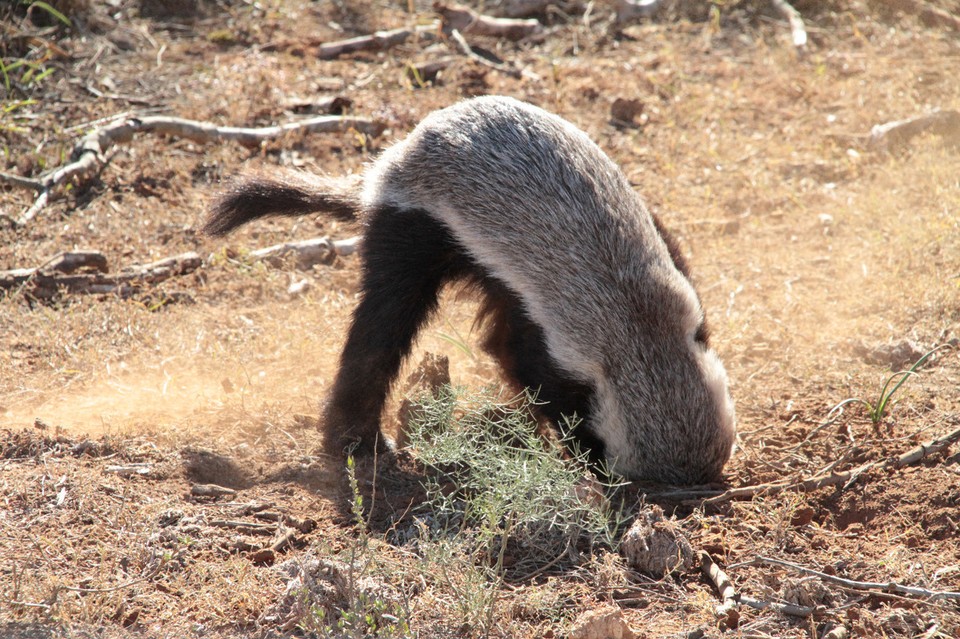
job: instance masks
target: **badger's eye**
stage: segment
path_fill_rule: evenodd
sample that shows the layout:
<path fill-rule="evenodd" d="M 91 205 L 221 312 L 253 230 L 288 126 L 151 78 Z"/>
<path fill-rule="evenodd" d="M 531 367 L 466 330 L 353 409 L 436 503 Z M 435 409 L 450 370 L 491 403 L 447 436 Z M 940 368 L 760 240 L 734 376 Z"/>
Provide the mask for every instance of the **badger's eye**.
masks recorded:
<path fill-rule="evenodd" d="M 694 336 L 694 340 L 698 343 L 702 344 L 703 346 L 707 346 L 709 338 L 709 331 L 705 323 L 700 323 L 697 328 Z"/>

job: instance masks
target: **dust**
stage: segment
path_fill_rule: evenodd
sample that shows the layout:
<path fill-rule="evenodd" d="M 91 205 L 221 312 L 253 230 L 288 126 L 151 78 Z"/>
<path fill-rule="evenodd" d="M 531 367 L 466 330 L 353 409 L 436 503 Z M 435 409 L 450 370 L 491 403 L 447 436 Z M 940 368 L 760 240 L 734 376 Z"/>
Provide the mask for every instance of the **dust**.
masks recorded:
<path fill-rule="evenodd" d="M 233 391 L 228 371 L 199 378 L 188 370 L 164 367 L 160 370 L 125 370 L 109 373 L 82 388 L 62 392 L 52 391 L 40 392 L 28 401 L 7 406 L 2 414 L 3 422 L 12 428 L 36 424 L 42 427 L 51 427 L 75 435 L 97 436 L 159 430 L 188 423 L 216 413 L 234 401 L 230 396 Z M 237 392 L 257 395 L 257 390 L 245 387 Z"/>

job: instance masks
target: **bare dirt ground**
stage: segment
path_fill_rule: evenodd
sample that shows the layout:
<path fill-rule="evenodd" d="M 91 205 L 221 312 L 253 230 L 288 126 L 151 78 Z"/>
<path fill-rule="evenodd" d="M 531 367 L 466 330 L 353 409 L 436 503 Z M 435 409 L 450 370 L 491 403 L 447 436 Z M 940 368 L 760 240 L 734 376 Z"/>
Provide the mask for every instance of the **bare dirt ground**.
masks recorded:
<path fill-rule="evenodd" d="M 604 551 L 501 585 L 486 625 L 467 624 L 457 580 L 421 580 L 407 590 L 405 625 L 381 626 L 381 636 L 573 637 L 585 612 L 614 610 L 638 637 L 959 637 L 960 601 L 930 593 L 960 591 L 960 454 L 956 445 L 902 467 L 886 461 L 960 428 L 960 298 L 960 162 L 956 133 L 925 134 L 888 150 L 870 143 L 871 126 L 960 106 L 960 42 L 958 2 L 798 2 L 811 39 L 803 55 L 794 50 L 785 21 L 764 2 L 716 3 L 610 29 L 611 5 L 540 13 L 547 35 L 528 42 L 466 36 L 523 74 L 508 74 L 471 61 L 443 39 L 426 37 L 389 49 L 318 59 L 319 44 L 380 30 L 430 23 L 427 1 L 51 1 L 73 24 L 66 28 L 38 2 L 0 5 L 0 55 L 5 66 L 0 172 L 35 177 L 68 161 L 73 144 L 104 117 L 161 114 L 236 126 L 265 126 L 301 117 L 291 106 L 335 94 L 351 99 L 348 113 L 381 119 L 389 127 L 380 138 L 347 131 L 284 137 L 255 149 L 145 134 L 114 148 L 102 172 L 54 191 L 50 202 L 24 227 L 10 224 L 34 203 L 34 191 L 0 185 L 0 269 L 36 267 L 63 250 L 99 249 L 113 271 L 188 251 L 204 256 L 204 267 L 127 296 L 76 294 L 38 301 L 27 284 L 0 293 L 0 636 L 202 637 L 306 635 L 318 629 L 289 626 L 288 576 L 277 565 L 309 556 L 341 556 L 357 543 L 342 461 L 319 457 L 312 418 L 331 377 L 356 293 L 357 259 L 348 256 L 305 272 L 245 263 L 243 252 L 290 239 L 351 236 L 354 229 L 310 218 L 259 222 L 222 242 L 196 233 L 220 180 L 246 169 L 278 164 L 337 174 L 356 171 L 433 109 L 482 93 L 513 95 L 556 112 L 585 130 L 622 168 L 679 239 L 689 257 L 738 406 L 740 442 L 721 489 L 800 480 L 878 463 L 834 485 L 711 502 L 664 496 L 662 486 L 632 491 L 672 513 L 693 544 L 724 567 L 739 595 L 809 608 L 802 614 L 739 605 L 739 615 L 716 615 L 719 593 L 698 569 L 655 580 L 628 569 L 617 554 Z M 418 348 L 450 356 L 453 383 L 476 388 L 497 382 L 497 372 L 471 341 L 471 302 L 451 299 Z M 385 534 L 416 500 L 417 485 L 361 474 L 362 490 L 379 495 L 370 531 L 382 557 L 416 562 Z M 847 398 L 875 402 L 888 376 L 945 344 L 901 389 L 876 425 L 858 403 L 829 412 Z M 921 588 L 920 594 L 850 587 L 757 558 L 774 558 L 844 579 Z M 410 65 L 452 56 L 454 62 L 433 80 L 410 78 Z M 195 486 L 211 482 L 235 491 L 221 496 L 196 495 Z M 616 100 L 635 100 L 627 122 L 614 116 Z M 272 551 L 280 520 L 295 535 Z M 312 286 L 294 295 L 287 288 L 305 278 Z"/>

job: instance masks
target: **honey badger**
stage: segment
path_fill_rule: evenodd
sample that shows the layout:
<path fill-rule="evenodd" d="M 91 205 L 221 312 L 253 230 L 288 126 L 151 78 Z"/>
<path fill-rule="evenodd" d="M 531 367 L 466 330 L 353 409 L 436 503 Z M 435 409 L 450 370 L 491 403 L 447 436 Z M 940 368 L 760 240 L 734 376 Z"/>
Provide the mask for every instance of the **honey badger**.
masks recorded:
<path fill-rule="evenodd" d="M 359 178 L 338 180 L 293 172 L 239 179 L 220 196 L 203 230 L 218 237 L 257 217 L 323 212 L 339 220 L 359 219 L 363 225 L 361 293 L 322 420 L 328 450 L 338 452 L 353 442 L 364 452 L 385 441 L 379 423 L 388 392 L 419 332 L 437 308 L 439 291 L 448 283 L 464 282 L 481 292 L 480 318 L 487 332 L 483 343 L 513 383 L 536 391 L 541 415 L 557 425 L 574 415 L 581 420 L 571 434 L 574 443 L 619 476 L 686 485 L 716 480 L 734 448 L 735 418 L 724 366 L 709 347 L 704 315 L 680 249 L 611 160 L 579 128 L 539 108 L 507 97 L 480 97 L 429 114 L 403 141 L 386 150 Z"/>

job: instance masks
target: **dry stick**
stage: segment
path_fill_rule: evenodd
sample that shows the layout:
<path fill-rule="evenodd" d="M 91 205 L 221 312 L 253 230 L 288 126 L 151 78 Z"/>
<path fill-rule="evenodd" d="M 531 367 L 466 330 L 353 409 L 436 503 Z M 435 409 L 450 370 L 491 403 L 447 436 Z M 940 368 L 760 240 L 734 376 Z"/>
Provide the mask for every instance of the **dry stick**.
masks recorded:
<path fill-rule="evenodd" d="M 758 600 L 745 595 L 737 595 L 737 601 L 742 604 L 758 610 L 773 610 L 787 616 L 792 616 L 804 618 L 814 616 L 818 613 L 819 608 Z"/>
<path fill-rule="evenodd" d="M 744 563 L 764 563 L 790 569 L 800 573 L 817 577 L 823 581 L 855 590 L 876 591 L 916 597 L 924 597 L 934 601 L 942 599 L 960 601 L 960 592 L 937 591 L 911 586 L 906 586 L 892 582 L 886 583 L 855 581 L 831 575 L 796 564 L 776 559 L 759 556 L 753 560 Z"/>
<path fill-rule="evenodd" d="M 462 53 L 475 62 L 516 78 L 520 78 L 522 74 L 518 70 L 508 65 L 491 61 L 477 54 L 466 41 L 461 33 L 456 29 L 450 31 L 450 39 L 453 40 Z"/>
<path fill-rule="evenodd" d="M 429 36 L 435 33 L 438 25 L 434 23 L 430 25 L 423 25 L 412 28 L 403 28 L 386 31 L 379 31 L 372 34 L 343 40 L 324 43 L 320 45 L 317 51 L 317 56 L 321 59 L 332 59 L 344 54 L 366 50 L 384 50 L 404 43 L 413 36 Z"/>
<path fill-rule="evenodd" d="M 433 9 L 441 17 L 443 32 L 448 33 L 455 29 L 462 33 L 481 36 L 501 37 L 514 41 L 542 33 L 544 29 L 538 20 L 531 19 L 498 18 L 477 13 L 469 8 L 461 5 L 446 5 L 438 2 L 433 5 Z"/>
<path fill-rule="evenodd" d="M 327 264 L 333 261 L 334 257 L 349 255 L 355 252 L 361 238 L 358 236 L 342 240 L 332 241 L 326 237 L 298 241 L 286 242 L 250 252 L 250 258 L 256 261 L 263 261 L 275 267 L 281 266 L 288 257 L 296 257 L 298 269 L 307 270 L 318 264 Z"/>
<path fill-rule="evenodd" d="M 801 14 L 791 5 L 785 0 L 770 0 L 771 4 L 788 22 L 790 26 L 793 44 L 798 49 L 804 49 L 807 43 L 807 35 Z"/>
<path fill-rule="evenodd" d="M 134 295 L 139 292 L 139 286 L 145 284 L 154 284 L 176 276 L 187 274 L 201 267 L 203 258 L 193 252 L 188 252 L 144 265 L 131 266 L 116 274 L 95 273 L 91 274 L 59 275 L 46 270 L 32 269 L 21 269 L 17 271 L 0 271 L 0 290 L 24 286 L 28 286 L 31 294 L 39 298 L 53 298 L 62 288 L 70 293 Z"/>
<path fill-rule="evenodd" d="M 58 590 L 64 590 L 74 592 L 90 594 L 99 593 L 108 593 L 127 588 L 150 579 L 159 573 L 164 563 L 160 562 L 147 574 L 142 576 L 115 586 L 104 588 L 87 588 L 67 586 L 59 586 L 55 588 Z"/>
<path fill-rule="evenodd" d="M 39 194 L 33 205 L 14 222 L 16 226 L 24 226 L 46 205 L 52 189 L 74 178 L 92 173 L 103 164 L 104 153 L 113 145 L 127 143 L 138 133 L 150 133 L 170 135 L 203 143 L 214 141 L 234 141 L 244 146 L 255 148 L 265 141 L 278 138 L 292 132 L 329 132 L 346 130 L 352 128 L 365 134 L 379 136 L 385 129 L 384 123 L 366 118 L 347 116 L 324 115 L 274 126 L 254 128 L 219 126 L 212 123 L 162 116 L 149 116 L 119 120 L 90 132 L 77 143 L 71 155 L 71 162 L 35 180 L 21 178 L 9 179 L 8 174 L 0 174 L 0 179 L 20 187 L 38 190 Z"/>
<path fill-rule="evenodd" d="M 862 473 L 873 468 L 899 468 L 916 463 L 929 456 L 938 453 L 950 445 L 960 440 L 960 428 L 946 435 L 920 445 L 894 459 L 870 462 L 848 471 L 813 477 L 796 482 L 784 482 L 742 487 L 729 490 L 719 495 L 702 500 L 704 505 L 714 505 L 735 499 L 750 498 L 759 494 L 773 495 L 788 490 L 796 490 L 807 492 L 821 488 L 855 481 Z"/>
<path fill-rule="evenodd" d="M 579 0 L 501 0 L 497 3 L 498 12 L 510 18 L 518 18 L 532 15 L 540 13 L 552 7 L 559 5 L 564 9 L 568 11 L 583 6 Z"/>
<path fill-rule="evenodd" d="M 960 111 L 952 110 L 943 110 L 926 115 L 879 124 L 872 127 L 868 143 L 873 147 L 891 151 L 903 146 L 915 137 L 926 132 L 941 136 L 949 141 L 956 142 L 960 141 Z"/>
<path fill-rule="evenodd" d="M 730 628 L 736 626 L 739 616 L 737 609 L 737 596 L 731 580 L 712 559 L 707 552 L 700 552 L 701 568 L 704 574 L 716 587 L 722 603 L 715 611 L 718 618 L 725 619 Z"/>

